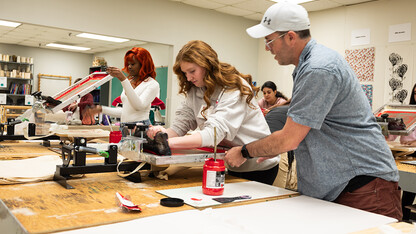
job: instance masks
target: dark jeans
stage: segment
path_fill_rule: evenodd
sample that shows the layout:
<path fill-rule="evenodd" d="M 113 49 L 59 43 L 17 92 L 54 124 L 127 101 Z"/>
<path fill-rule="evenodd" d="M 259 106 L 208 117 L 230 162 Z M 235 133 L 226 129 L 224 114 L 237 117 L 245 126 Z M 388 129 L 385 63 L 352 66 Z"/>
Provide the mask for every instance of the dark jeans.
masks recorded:
<path fill-rule="evenodd" d="M 228 170 L 228 174 L 237 177 L 253 181 L 255 181 L 271 185 L 273 184 L 278 172 L 279 166 L 280 165 L 276 165 L 276 166 L 268 170 L 261 171 L 243 172 L 236 172 Z"/>
<path fill-rule="evenodd" d="M 401 190 L 398 186 L 398 182 L 392 182 L 388 181 L 378 178 L 376 178 L 367 184 L 351 192 L 343 191 L 334 202 L 359 209 L 391 217 L 401 221 L 403 216 L 402 211 L 400 195 L 401 197 Z"/>

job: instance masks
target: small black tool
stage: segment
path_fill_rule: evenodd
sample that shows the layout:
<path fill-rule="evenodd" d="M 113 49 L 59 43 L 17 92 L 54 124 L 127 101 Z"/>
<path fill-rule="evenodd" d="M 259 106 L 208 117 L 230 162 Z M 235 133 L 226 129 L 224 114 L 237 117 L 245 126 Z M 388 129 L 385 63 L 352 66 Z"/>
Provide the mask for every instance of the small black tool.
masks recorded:
<path fill-rule="evenodd" d="M 252 197 L 248 195 L 242 195 L 244 196 L 231 197 L 227 197 L 211 198 L 214 200 L 220 203 L 228 203 L 232 202 L 236 200 L 247 199 L 251 199 Z"/>

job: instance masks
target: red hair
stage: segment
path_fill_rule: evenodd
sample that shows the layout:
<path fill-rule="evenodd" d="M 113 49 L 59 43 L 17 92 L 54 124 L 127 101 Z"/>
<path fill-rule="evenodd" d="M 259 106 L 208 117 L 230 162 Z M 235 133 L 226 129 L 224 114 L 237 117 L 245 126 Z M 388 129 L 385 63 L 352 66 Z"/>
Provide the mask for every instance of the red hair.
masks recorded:
<path fill-rule="evenodd" d="M 140 82 L 149 77 L 154 78 L 156 77 L 155 67 L 152 58 L 150 54 L 146 49 L 138 47 L 135 47 L 130 50 L 126 52 L 124 59 L 124 66 L 123 71 L 127 73 L 128 73 L 128 62 L 133 60 L 134 56 L 140 64 L 141 66 L 138 76 L 139 76 L 138 79 L 134 85 L 137 86 L 139 82 Z"/>

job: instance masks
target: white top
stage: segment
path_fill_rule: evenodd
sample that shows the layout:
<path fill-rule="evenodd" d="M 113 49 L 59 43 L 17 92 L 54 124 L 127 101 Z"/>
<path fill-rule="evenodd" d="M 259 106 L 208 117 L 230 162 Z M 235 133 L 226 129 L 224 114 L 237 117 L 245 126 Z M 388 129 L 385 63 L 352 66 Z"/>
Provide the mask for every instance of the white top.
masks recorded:
<path fill-rule="evenodd" d="M 211 107 L 205 113 L 207 120 L 204 119 L 200 112 L 206 104 L 203 98 L 205 88 L 192 87 L 187 94 L 187 98 L 176 112 L 176 118 L 170 128 L 180 136 L 184 135 L 190 130 L 195 130 L 198 126 L 202 139 L 202 147 L 210 147 L 214 146 L 214 126 L 217 130 L 217 142 L 221 142 L 221 145 L 232 147 L 250 143 L 270 135 L 270 130 L 254 97 L 251 101 L 252 108 L 246 102 L 246 96 L 240 97 L 240 90 L 232 90 L 224 91 L 218 86 L 210 99 Z M 242 172 L 260 170 L 267 170 L 277 165 L 281 157 L 275 157 L 258 164 L 255 158 L 247 160 L 243 165 L 237 168 L 230 167 L 233 171 Z M 249 86 L 243 78 L 244 85 Z"/>
<path fill-rule="evenodd" d="M 117 117 L 121 117 L 121 122 L 133 122 L 145 120 L 149 119 L 149 114 L 152 102 L 155 98 L 159 96 L 160 91 L 159 84 L 155 79 L 151 78 L 147 78 L 144 82 L 141 82 L 134 90 L 129 80 L 127 79 L 121 82 L 123 89 L 121 96 L 123 107 L 115 107 L 115 108 L 103 106 L 102 109 L 102 113 L 112 116 Z"/>

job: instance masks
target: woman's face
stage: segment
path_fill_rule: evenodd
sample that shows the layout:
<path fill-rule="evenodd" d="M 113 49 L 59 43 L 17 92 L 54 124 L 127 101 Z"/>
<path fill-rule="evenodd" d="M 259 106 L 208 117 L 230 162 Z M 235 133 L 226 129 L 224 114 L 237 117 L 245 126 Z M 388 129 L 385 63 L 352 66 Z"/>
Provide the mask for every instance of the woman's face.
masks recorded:
<path fill-rule="evenodd" d="M 132 57 L 132 59 L 128 61 L 128 71 L 130 76 L 135 76 L 137 77 L 141 68 L 141 65 L 135 57 Z"/>
<path fill-rule="evenodd" d="M 275 102 L 276 98 L 276 96 L 277 90 L 273 91 L 271 88 L 265 87 L 264 87 L 262 91 L 263 91 L 264 99 L 270 104 Z"/>
<path fill-rule="evenodd" d="M 206 74 L 206 69 L 194 63 L 185 62 L 181 62 L 180 64 L 181 70 L 184 74 L 187 79 L 187 81 L 191 82 L 197 87 L 205 87 L 204 78 Z"/>

